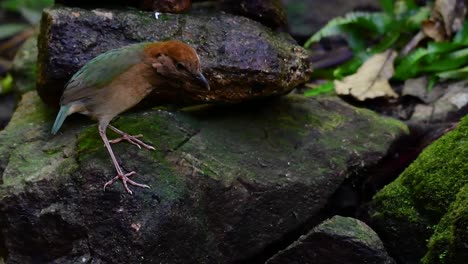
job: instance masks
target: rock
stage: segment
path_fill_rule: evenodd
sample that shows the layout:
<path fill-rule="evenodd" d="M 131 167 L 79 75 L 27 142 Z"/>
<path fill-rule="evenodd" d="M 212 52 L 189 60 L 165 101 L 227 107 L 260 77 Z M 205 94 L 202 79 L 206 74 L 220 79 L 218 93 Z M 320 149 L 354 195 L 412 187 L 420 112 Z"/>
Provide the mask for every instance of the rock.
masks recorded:
<path fill-rule="evenodd" d="M 135 7 L 139 8 L 143 10 L 148 10 L 162 12 L 177 13 L 186 12 L 190 9 L 192 0 L 106 0 L 97 1 L 91 0 L 55 0 L 55 2 L 61 4 L 69 6 L 80 7 L 117 7 L 121 6 L 130 7 Z"/>
<path fill-rule="evenodd" d="M 464 158 L 468 153 L 468 118 L 465 117 L 459 124 L 457 128 L 436 141 L 426 148 L 414 162 L 401 174 L 397 180 L 388 185 L 373 198 L 370 213 L 372 220 L 372 227 L 379 235 L 386 245 L 390 253 L 402 263 L 420 263 L 420 259 L 424 257 L 423 263 L 427 264 L 438 263 L 466 263 L 468 248 L 467 223 L 468 219 L 466 197 L 466 192 L 468 181 L 468 164 Z M 426 245 L 429 240 L 429 249 Z"/>
<path fill-rule="evenodd" d="M 8 94 L 4 95 L 0 95 L 0 130 L 2 130 L 8 123 L 11 118 L 12 115 L 16 104 L 16 96 L 12 94 Z"/>
<path fill-rule="evenodd" d="M 143 133 L 145 141 L 155 146 L 155 151 L 142 150 L 125 143 L 114 145 L 114 150 L 126 171 L 138 171 L 137 180 L 150 185 L 152 189 L 136 189 L 133 196 L 126 194 L 118 183 L 103 191 L 103 185 L 115 172 L 93 122 L 79 115 L 68 117 L 59 135 L 51 136 L 50 131 L 56 112 L 49 110 L 34 93 L 26 93 L 7 129 L 0 132 L 0 171 L 2 178 L 0 189 L 0 231 L 8 263 L 32 263 L 34 259 L 42 262 L 73 263 L 91 261 L 95 263 L 221 263 L 246 262 L 270 245 L 314 219 L 343 181 L 363 168 L 379 161 L 387 152 L 393 141 L 407 131 L 407 127 L 397 120 L 383 118 L 370 111 L 351 107 L 335 98 L 312 99 L 299 96 L 290 96 L 231 107 L 191 107 L 179 112 L 169 112 L 162 108 L 124 114 L 112 124 L 130 134 Z"/>
<path fill-rule="evenodd" d="M 15 84 L 14 88 L 17 93 L 21 94 L 30 91 L 34 90 L 36 88 L 37 70 L 37 58 L 38 54 L 37 45 L 37 34 L 29 38 L 22 46 L 17 52 L 13 61 L 12 70 L 11 72 L 14 79 Z"/>
<path fill-rule="evenodd" d="M 374 9 L 378 8 L 378 2 L 374 0 L 356 0 L 352 1 L 344 0 L 330 0 L 326 1 L 314 0 L 307 1 L 299 0 L 282 0 L 287 9 L 288 22 L 289 22 L 290 33 L 297 38 L 305 40 L 312 36 L 317 31 L 321 28 L 330 20 L 339 16 L 342 16 L 356 9 Z"/>
<path fill-rule="evenodd" d="M 260 22 L 272 28 L 277 28 L 287 26 L 287 16 L 285 8 L 280 0 L 220 0 L 220 8 L 224 11 L 230 13 L 244 16 Z"/>
<path fill-rule="evenodd" d="M 286 11 L 281 1 L 282 0 L 244 0 L 240 1 L 230 0 L 221 0 L 217 1 L 193 1 L 196 2 L 203 2 L 203 6 L 209 2 L 213 3 L 217 7 L 214 9 L 218 12 L 222 11 L 247 17 L 260 22 L 265 25 L 274 28 L 282 27 L 287 25 L 287 18 Z M 56 2 L 70 6 L 79 7 L 99 7 L 104 8 L 112 6 L 128 6 L 137 7 L 143 10 L 152 10 L 167 13 L 178 13 L 190 11 L 192 1 L 188 0 L 135 0 L 101 1 L 97 2 L 92 0 L 56 0 Z"/>
<path fill-rule="evenodd" d="M 101 9 L 92 11 L 76 8 L 61 7 L 44 10 L 39 41 L 39 75 L 37 87 L 40 96 L 48 105 L 57 105 L 65 83 L 85 63 L 102 52 L 136 42 L 161 40 L 173 38 L 187 42 L 196 48 L 200 56 L 204 74 L 209 80 L 212 91 L 196 91 L 179 88 L 161 87 L 148 99 L 154 104 L 163 102 L 180 104 L 185 103 L 218 102 L 229 103 L 287 93 L 299 84 L 306 81 L 311 70 L 306 51 L 297 45 L 287 36 L 274 33 L 268 28 L 246 18 L 225 14 L 211 16 L 163 14 L 157 21 L 152 12 L 108 10 Z"/>
<path fill-rule="evenodd" d="M 271 258 L 265 263 L 270 264 L 297 263 L 311 263 L 318 264 L 335 263 L 360 264 L 364 263 L 369 264 L 394 264 L 395 262 L 386 252 L 383 244 L 375 232 L 364 223 L 356 219 L 348 217 L 335 216 L 325 221 L 305 235 L 301 236 L 298 240 L 285 249 L 281 251 Z"/>
<path fill-rule="evenodd" d="M 461 114 L 464 116 L 463 112 L 465 112 L 468 105 L 468 81 L 460 81 L 458 82 L 439 84 L 433 88 L 434 93 L 440 93 L 439 98 L 435 98 L 430 104 L 417 104 L 411 117 L 410 121 L 415 122 L 428 123 L 445 122 L 449 121 L 455 115 Z"/>
<path fill-rule="evenodd" d="M 428 89 L 428 84 L 429 80 L 428 76 L 424 76 L 416 78 L 409 79 L 404 82 L 404 87 L 402 91 L 402 96 L 411 96 L 417 98 L 426 104 L 432 103 L 439 99 L 446 92 L 446 88 L 441 85 L 435 85 L 432 89 Z"/>
<path fill-rule="evenodd" d="M 149 10 L 161 12 L 166 13 L 182 13 L 187 12 L 190 10 L 191 6 L 191 0 L 145 0 L 141 1 L 140 6 L 141 7 L 145 10 Z"/>

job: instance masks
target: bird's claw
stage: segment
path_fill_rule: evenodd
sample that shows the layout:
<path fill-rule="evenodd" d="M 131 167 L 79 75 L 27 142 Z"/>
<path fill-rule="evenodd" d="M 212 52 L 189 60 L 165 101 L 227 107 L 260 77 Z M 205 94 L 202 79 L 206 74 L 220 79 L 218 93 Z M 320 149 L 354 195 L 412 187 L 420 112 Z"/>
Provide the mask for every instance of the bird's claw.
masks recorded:
<path fill-rule="evenodd" d="M 105 191 L 107 187 L 111 185 L 118 180 L 121 179 L 123 184 L 125 191 L 131 195 L 134 193 L 128 188 L 128 184 L 139 187 L 146 188 L 151 188 L 147 185 L 138 183 L 127 178 L 137 173 L 134 171 L 131 172 L 126 174 L 120 174 L 116 176 L 115 177 L 104 184 L 104 189 Z"/>
<path fill-rule="evenodd" d="M 143 135 L 141 134 L 136 135 L 132 136 L 127 134 L 124 134 L 119 138 L 112 140 L 109 141 L 110 143 L 115 144 L 125 140 L 132 144 L 136 146 L 140 149 L 143 147 L 150 150 L 155 150 L 155 148 L 153 146 L 149 145 L 138 139 L 139 138 L 143 137 Z"/>

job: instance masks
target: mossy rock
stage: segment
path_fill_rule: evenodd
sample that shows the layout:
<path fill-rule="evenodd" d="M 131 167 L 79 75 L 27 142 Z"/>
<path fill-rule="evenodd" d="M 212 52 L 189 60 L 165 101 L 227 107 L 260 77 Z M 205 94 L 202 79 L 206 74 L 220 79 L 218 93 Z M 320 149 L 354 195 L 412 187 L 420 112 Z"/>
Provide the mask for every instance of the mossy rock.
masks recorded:
<path fill-rule="evenodd" d="M 335 263 L 358 264 L 395 264 L 395 261 L 388 255 L 382 242 L 374 231 L 364 223 L 356 219 L 348 217 L 335 216 L 318 225 L 309 232 L 301 237 L 285 249 L 281 251 L 269 259 L 265 264 L 303 263 L 324 264 Z"/>
<path fill-rule="evenodd" d="M 404 263 L 418 263 L 424 255 L 423 263 L 429 264 L 436 263 L 466 263 L 467 241 L 467 203 L 463 203 L 466 199 L 466 190 L 468 182 L 468 163 L 465 159 L 468 155 L 468 117 L 465 117 L 460 123 L 457 128 L 430 145 L 421 154 L 400 176 L 397 180 L 387 186 L 374 197 L 371 208 L 373 226 L 393 253 L 401 258 Z M 443 246 L 441 241 L 447 242 Z"/>
<path fill-rule="evenodd" d="M 37 72 L 37 58 L 38 54 L 37 43 L 37 32 L 34 35 L 27 39 L 20 49 L 17 52 L 13 61 L 12 72 L 15 84 L 15 92 L 21 94 L 30 91 L 35 90 L 36 86 Z"/>
<path fill-rule="evenodd" d="M 468 259 L 468 248 L 467 244 L 468 238 L 468 185 L 465 185 L 458 193 L 455 201 L 451 205 L 447 213 L 442 218 L 438 225 L 436 226 L 434 234 L 430 238 L 428 245 L 429 250 L 422 260 L 422 264 L 443 263 L 465 263 Z"/>
<path fill-rule="evenodd" d="M 299 96 L 293 96 L 228 107 L 195 107 L 173 112 L 161 108 L 140 112 L 126 113 L 112 123 L 117 127 L 131 134 L 143 133 L 145 142 L 155 145 L 156 151 L 142 150 L 125 142 L 112 146 L 125 172 L 134 170 L 138 172 L 134 180 L 150 185 L 151 189 L 133 189 L 133 196 L 124 192 L 119 182 L 103 191 L 103 184 L 114 176 L 115 172 L 107 152 L 92 121 L 80 115 L 70 116 L 56 137 L 49 134 L 56 113 L 45 106 L 34 92 L 25 94 L 10 124 L 0 134 L 0 170 L 2 181 L 0 188 L 0 221 L 1 241 L 7 253 L 6 263 L 74 263 L 92 261 L 98 263 L 222 263 L 245 262 L 260 254 L 266 248 L 315 218 L 343 181 L 357 170 L 376 163 L 385 155 L 394 140 L 407 132 L 404 124 L 380 117 L 371 111 L 356 109 L 336 99 L 312 99 Z"/>

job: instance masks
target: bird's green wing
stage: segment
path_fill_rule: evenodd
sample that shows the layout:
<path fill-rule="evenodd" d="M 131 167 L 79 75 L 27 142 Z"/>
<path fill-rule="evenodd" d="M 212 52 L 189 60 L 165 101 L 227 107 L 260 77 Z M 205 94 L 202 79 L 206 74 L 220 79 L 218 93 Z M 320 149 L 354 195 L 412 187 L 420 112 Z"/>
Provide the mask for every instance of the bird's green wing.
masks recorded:
<path fill-rule="evenodd" d="M 82 89 L 90 90 L 90 91 L 103 88 L 115 78 L 137 63 L 141 62 L 143 54 L 144 47 L 147 43 L 139 43 L 108 51 L 99 55 L 91 60 L 75 73 L 66 85 L 62 101 L 72 101 L 80 99 L 73 95 L 86 94 L 86 92 Z"/>

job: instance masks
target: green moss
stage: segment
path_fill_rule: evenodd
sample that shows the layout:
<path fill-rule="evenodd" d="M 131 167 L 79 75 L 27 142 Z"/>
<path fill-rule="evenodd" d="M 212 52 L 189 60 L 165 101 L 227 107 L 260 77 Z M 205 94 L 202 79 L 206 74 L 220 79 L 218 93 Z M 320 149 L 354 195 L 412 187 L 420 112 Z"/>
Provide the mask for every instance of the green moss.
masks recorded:
<path fill-rule="evenodd" d="M 418 207 L 426 212 L 428 216 L 436 222 L 447 212 L 447 209 L 454 200 L 456 195 L 462 187 L 468 183 L 468 164 L 465 159 L 468 155 L 468 118 L 464 118 L 460 123 L 458 128 L 432 144 L 424 150 L 418 158 L 402 175 L 402 183 L 410 188 L 414 200 Z"/>
<path fill-rule="evenodd" d="M 406 134 L 409 134 L 409 129 L 407 125 L 399 120 L 394 118 L 387 117 L 383 117 L 379 115 L 375 112 L 364 108 L 355 108 L 356 113 L 358 113 L 371 119 L 378 119 L 378 122 L 375 122 L 376 128 L 384 126 L 390 128 L 397 128 L 402 131 Z"/>
<path fill-rule="evenodd" d="M 334 216 L 334 217 L 326 221 L 317 227 L 318 230 L 328 234 L 333 234 L 344 237 L 345 236 L 358 241 L 362 243 L 374 244 L 378 239 L 375 233 L 369 232 L 370 228 L 363 223 L 356 219 L 348 217 Z"/>
<path fill-rule="evenodd" d="M 165 159 L 166 151 L 173 149 L 185 141 L 188 135 L 171 124 L 177 118 L 175 114 L 161 114 L 156 111 L 151 111 L 143 113 L 131 113 L 124 115 L 111 124 L 115 127 L 131 135 L 136 135 L 141 134 L 145 136 L 141 139 L 146 143 L 154 146 L 157 150 L 138 149 L 137 147 L 126 142 L 111 145 L 115 154 L 121 161 L 121 167 L 134 170 L 141 176 L 151 176 L 146 183 L 156 190 L 161 199 L 167 200 L 171 200 L 179 198 L 185 193 L 185 180 L 176 174 L 169 162 Z M 77 147 L 80 165 L 100 163 L 103 168 L 107 168 L 104 173 L 110 178 L 115 172 L 109 154 L 105 148 L 96 126 L 94 125 L 87 128 L 78 136 Z M 107 134 L 109 139 L 118 138 L 117 134 L 108 129 Z"/>
<path fill-rule="evenodd" d="M 320 125 L 320 129 L 323 133 L 324 132 L 332 131 L 343 125 L 346 121 L 346 117 L 342 115 L 335 113 L 330 113 L 332 114 L 328 115 L 328 119 L 322 120 L 321 119 L 322 123 Z"/>
<path fill-rule="evenodd" d="M 148 13 L 143 11 L 140 11 L 135 13 L 138 17 L 139 21 L 142 25 L 147 26 L 151 25 L 154 21 L 154 18 L 149 16 L 148 17 Z"/>
<path fill-rule="evenodd" d="M 77 149 L 78 153 L 83 153 L 93 151 L 93 152 L 99 149 L 102 149 L 103 144 L 104 145 L 102 140 L 99 135 L 97 128 L 97 126 L 90 126 L 81 132 L 78 139 L 77 144 Z"/>
<path fill-rule="evenodd" d="M 62 163 L 60 163 L 56 170 L 58 174 L 63 176 L 71 174 L 79 169 L 79 165 L 74 158 L 67 158 L 69 159 L 65 159 Z"/>
<path fill-rule="evenodd" d="M 454 202 L 461 189 L 468 184 L 468 164 L 466 160 L 468 153 L 468 117 L 465 117 L 459 124 L 458 128 L 439 139 L 424 150 L 420 155 L 400 176 L 397 180 L 387 186 L 376 195 L 373 200 L 374 215 L 372 216 L 375 223 L 382 230 L 378 230 L 382 234 L 392 234 L 394 241 L 385 241 L 396 245 L 393 251 L 401 251 L 406 247 L 410 246 L 405 240 L 424 248 L 427 239 L 431 239 L 429 245 L 435 253 L 427 253 L 424 263 L 456 263 L 447 261 L 455 250 L 449 246 L 439 250 L 434 249 L 445 243 L 449 245 L 453 243 L 453 227 L 446 225 L 450 220 L 459 208 L 466 210 L 466 202 L 463 206 Z M 421 258 L 426 252 L 419 252 Z M 395 243 L 396 239 L 403 243 Z M 411 240 L 406 239 L 410 236 Z"/>
<path fill-rule="evenodd" d="M 422 264 L 433 264 L 437 263 L 446 264 L 460 264 L 465 263 L 468 258 L 468 248 L 467 244 L 468 238 L 468 185 L 465 185 L 459 192 L 455 201 L 450 207 L 447 214 L 443 216 L 428 244 L 429 251 L 422 260 Z"/>
<path fill-rule="evenodd" d="M 412 198 L 411 200 L 410 190 L 405 186 L 401 184 L 401 178 L 399 178 L 391 184 L 387 186 L 378 193 L 373 199 L 375 206 L 379 208 L 378 213 L 372 217 L 379 218 L 394 217 L 398 219 L 404 219 L 412 223 L 420 223 L 422 220 L 421 216 L 415 207 Z"/>

